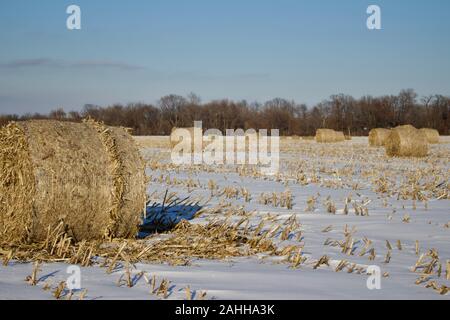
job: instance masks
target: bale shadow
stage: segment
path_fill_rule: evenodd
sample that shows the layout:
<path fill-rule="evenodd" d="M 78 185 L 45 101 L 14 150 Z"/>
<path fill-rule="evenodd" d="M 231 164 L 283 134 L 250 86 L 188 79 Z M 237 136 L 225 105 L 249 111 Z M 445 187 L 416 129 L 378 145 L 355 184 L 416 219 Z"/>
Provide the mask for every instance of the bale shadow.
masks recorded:
<path fill-rule="evenodd" d="M 138 238 L 145 238 L 153 234 L 166 232 L 170 231 L 178 225 L 181 221 L 186 220 L 188 221 L 194 219 L 196 215 L 202 208 L 198 203 L 193 203 L 188 201 L 188 198 L 181 200 L 177 199 L 166 205 L 164 200 L 163 203 L 154 203 L 151 205 L 147 205 L 146 212 L 146 216 L 142 224 L 139 228 Z"/>

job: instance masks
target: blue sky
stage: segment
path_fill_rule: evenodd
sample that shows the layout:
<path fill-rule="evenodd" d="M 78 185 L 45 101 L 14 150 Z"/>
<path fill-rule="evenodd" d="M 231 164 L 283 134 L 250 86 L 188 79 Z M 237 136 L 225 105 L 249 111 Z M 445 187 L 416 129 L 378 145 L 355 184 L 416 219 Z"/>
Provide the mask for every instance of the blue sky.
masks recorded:
<path fill-rule="evenodd" d="M 450 95 L 450 1 L 446 0 L 276 0 L 140 0 L 126 1 L 104 0 L 43 0 L 39 1 L 19 0 L 0 0 L 0 113 L 46 112 L 57 107 L 76 110 L 88 103 L 103 105 L 118 102 L 156 102 L 159 97 L 172 93 L 184 95 L 194 91 L 205 101 L 222 98 L 263 101 L 276 97 L 281 97 L 311 104 L 318 102 L 332 94 L 343 93 L 359 96 L 363 95 L 397 94 L 402 88 L 415 88 L 420 95 L 438 93 Z M 66 7 L 71 4 L 80 5 L 82 12 L 82 31 L 70 31 L 66 29 Z M 382 10 L 382 31 L 369 31 L 366 27 L 366 10 L 369 4 L 378 4 Z"/>

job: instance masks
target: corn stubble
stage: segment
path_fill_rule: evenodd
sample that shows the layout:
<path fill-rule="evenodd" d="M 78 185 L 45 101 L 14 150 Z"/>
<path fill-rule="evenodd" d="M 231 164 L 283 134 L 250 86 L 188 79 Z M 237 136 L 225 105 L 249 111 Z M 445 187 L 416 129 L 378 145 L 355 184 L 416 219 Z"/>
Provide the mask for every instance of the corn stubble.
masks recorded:
<path fill-rule="evenodd" d="M 157 236 L 142 240 L 114 240 L 110 242 L 98 241 L 88 241 L 76 242 L 65 234 L 62 227 L 51 232 L 49 231 L 46 239 L 42 242 L 11 247 L 11 244 L 2 244 L 3 249 L 0 253 L 4 261 L 12 259 L 22 261 L 63 262 L 85 266 L 92 266 L 96 261 L 95 257 L 103 258 L 107 266 L 107 273 L 114 272 L 119 261 L 165 263 L 173 265 L 188 265 L 192 259 L 225 259 L 233 257 L 248 256 L 260 253 L 270 253 L 276 252 L 276 247 L 271 239 L 275 234 L 277 230 L 273 229 L 267 233 L 260 233 L 259 227 L 254 231 L 247 227 L 242 227 L 243 222 L 231 223 L 226 220 L 217 219 L 205 225 L 192 224 L 185 220 L 181 221 L 173 230 L 167 233 L 168 239 L 158 239 Z"/>
<path fill-rule="evenodd" d="M 220 174 L 237 173 L 241 177 L 264 179 L 257 168 L 250 166 L 239 166 L 233 169 L 222 166 L 212 167 L 203 165 L 191 166 L 175 166 L 164 161 L 158 154 L 147 161 L 147 167 L 162 172 L 148 178 L 154 183 L 183 188 L 191 192 L 197 189 L 209 190 L 211 198 L 220 198 L 220 204 L 199 213 L 207 218 L 205 224 L 195 224 L 184 220 L 167 226 L 167 221 L 158 220 L 162 227 L 157 228 L 165 237 L 155 234 L 143 240 L 133 239 L 79 240 L 68 234 L 66 221 L 59 221 L 56 227 L 47 229 L 43 241 L 13 245 L 6 241 L 0 244 L 0 255 L 4 266 L 11 260 L 50 262 L 63 262 L 85 266 L 101 265 L 110 274 L 125 266 L 117 284 L 131 288 L 135 285 L 133 264 L 139 262 L 160 263 L 174 265 L 189 265 L 194 259 L 225 259 L 262 254 L 266 257 L 279 257 L 294 270 L 309 266 L 312 270 L 327 268 L 333 271 L 360 274 L 364 271 L 363 267 L 351 261 L 353 257 L 362 256 L 369 261 L 379 261 L 388 264 L 399 254 L 407 254 L 409 243 L 391 239 L 392 244 L 386 239 L 386 250 L 375 249 L 371 240 L 356 237 L 356 228 L 345 227 L 343 240 L 326 239 L 323 245 L 333 247 L 337 254 L 345 254 L 345 259 L 334 262 L 327 254 L 313 258 L 305 254 L 304 234 L 295 215 L 281 223 L 275 214 L 269 214 L 250 224 L 250 219 L 255 214 L 232 204 L 234 200 L 259 203 L 270 208 L 293 209 L 293 196 L 291 191 L 262 193 L 259 198 L 245 187 L 221 186 L 214 180 L 203 182 L 195 178 L 195 174 L 202 171 Z M 361 186 L 366 185 L 382 198 L 387 209 L 389 199 L 413 200 L 413 210 L 420 206 L 427 208 L 434 201 L 449 199 L 449 173 L 441 164 L 441 159 L 447 155 L 446 151 L 434 151 L 421 160 L 410 159 L 415 164 L 424 164 L 413 171 L 401 172 L 386 163 L 387 157 L 373 148 L 368 150 L 357 145 L 351 149 L 362 168 L 348 165 L 349 148 L 345 143 L 325 144 L 295 140 L 281 145 L 282 153 L 303 153 L 310 161 L 291 159 L 286 160 L 286 171 L 273 178 L 285 186 L 296 184 L 301 187 L 313 184 L 332 189 L 353 188 L 352 194 L 341 200 L 325 198 L 318 194 L 307 197 L 306 208 L 300 210 L 311 214 L 318 211 L 335 215 L 346 215 L 353 214 L 360 219 L 368 219 L 371 201 L 360 194 Z M 418 274 L 417 283 L 442 294 L 448 293 L 448 287 L 438 283 L 440 279 L 450 280 L 450 260 L 443 261 L 434 249 L 422 254 L 417 240 L 413 249 L 418 260 L 412 271 Z M 139 274 L 147 283 L 151 294 L 162 299 L 170 297 L 170 280 Z M 185 292 L 186 300 L 205 299 L 206 292 L 194 291 L 187 285 Z M 163 208 L 179 201 L 174 193 L 165 193 Z M 54 291 L 55 298 L 72 297 L 61 284 Z M 406 224 L 414 223 L 409 214 L 396 217 L 394 209 L 390 219 L 396 219 Z M 152 139 L 151 146 L 165 148 L 171 142 Z M 318 230 L 330 235 L 335 233 L 334 226 L 323 226 Z M 104 143 L 112 148 L 109 158 L 117 157 L 106 134 L 102 138 Z M 31 284 L 37 281 L 39 268 L 26 279 Z M 112 182 L 114 192 L 121 195 L 120 181 Z M 117 218 L 117 206 L 111 206 L 109 218 Z M 189 178 L 182 179 L 171 174 L 185 172 Z M 356 170 L 360 170 L 358 183 L 353 181 Z M 330 161 L 319 161 L 320 157 L 328 157 Z M 145 139 L 138 139 L 142 144 L 146 144 Z M 389 272 L 384 272 L 383 277 L 389 277 Z M 290 241 L 286 246 L 282 245 L 284 241 Z"/>

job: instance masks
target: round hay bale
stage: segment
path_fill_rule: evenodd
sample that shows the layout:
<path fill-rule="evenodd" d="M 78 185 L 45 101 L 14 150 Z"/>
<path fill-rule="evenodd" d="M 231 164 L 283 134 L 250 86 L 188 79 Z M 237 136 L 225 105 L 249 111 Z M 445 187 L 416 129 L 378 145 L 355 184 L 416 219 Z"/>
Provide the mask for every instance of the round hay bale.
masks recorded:
<path fill-rule="evenodd" d="M 345 141 L 345 137 L 343 132 L 339 131 L 335 131 L 331 129 L 318 129 L 316 132 L 316 141 L 320 143 L 330 143 L 341 142 Z"/>
<path fill-rule="evenodd" d="M 316 134 L 316 141 L 319 143 L 331 143 L 335 142 L 336 137 L 335 135 L 335 131 L 331 129 L 317 129 Z"/>
<path fill-rule="evenodd" d="M 45 240 L 49 232 L 62 223 L 67 233 L 75 241 L 134 237 L 137 233 L 146 198 L 144 164 L 131 136 L 123 128 L 114 128 L 90 121 L 83 123 L 74 123 L 45 120 L 11 123 L 0 130 L 0 241 L 6 241 L 10 243 L 30 243 Z"/>
<path fill-rule="evenodd" d="M 395 127 L 390 133 L 388 137 L 385 141 L 386 154 L 391 157 L 424 157 L 428 155 L 428 142 L 426 136 L 419 130 L 410 125 Z"/>
<path fill-rule="evenodd" d="M 377 129 L 372 129 L 369 133 L 369 145 L 373 147 L 380 147 L 385 145 L 385 142 L 389 135 L 391 130 L 389 129 L 379 128 L 375 128 Z"/>
<path fill-rule="evenodd" d="M 346 140 L 345 137 L 344 133 L 341 131 L 334 131 L 335 135 L 335 142 L 342 142 Z"/>
<path fill-rule="evenodd" d="M 440 135 L 438 131 L 434 129 L 427 128 L 423 128 L 419 130 L 427 137 L 428 143 L 433 144 L 438 144 L 440 140 Z"/>

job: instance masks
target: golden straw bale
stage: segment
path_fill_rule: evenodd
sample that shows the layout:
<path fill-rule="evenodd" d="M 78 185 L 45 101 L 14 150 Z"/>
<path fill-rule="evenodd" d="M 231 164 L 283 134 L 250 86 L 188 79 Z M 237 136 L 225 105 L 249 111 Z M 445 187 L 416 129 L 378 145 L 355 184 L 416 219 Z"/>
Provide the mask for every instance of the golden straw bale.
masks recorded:
<path fill-rule="evenodd" d="M 316 141 L 320 143 L 332 143 L 345 141 L 345 137 L 343 133 L 343 132 L 340 131 L 338 132 L 331 129 L 318 129 L 316 132 Z"/>
<path fill-rule="evenodd" d="M 107 127 L 92 121 L 77 123 L 41 120 L 16 123 L 11 123 L 0 130 L 0 241 L 15 243 L 28 243 L 45 240 L 48 234 L 59 224 L 63 224 L 67 233 L 74 241 L 129 237 L 136 235 L 146 198 L 144 164 L 131 137 L 124 129 Z"/>
<path fill-rule="evenodd" d="M 427 128 L 423 128 L 419 130 L 423 133 L 424 133 L 428 141 L 428 143 L 433 144 L 438 144 L 440 139 L 440 135 L 438 131 L 434 129 Z"/>
<path fill-rule="evenodd" d="M 144 149 L 148 148 L 152 148 L 169 149 L 170 147 L 170 137 L 168 136 L 133 136 L 133 139 L 138 147 Z"/>
<path fill-rule="evenodd" d="M 345 137 L 344 133 L 341 131 L 335 131 L 335 142 L 342 142 L 346 140 Z"/>
<path fill-rule="evenodd" d="M 320 143 L 331 143 L 335 142 L 335 134 L 334 130 L 330 129 L 317 129 L 316 134 L 316 141 Z"/>
<path fill-rule="evenodd" d="M 130 127 L 123 127 L 123 128 L 128 134 L 133 135 L 134 133 L 134 129 Z"/>
<path fill-rule="evenodd" d="M 389 129 L 379 128 L 375 128 L 377 129 L 372 129 L 369 133 L 369 145 L 373 147 L 379 147 L 384 146 L 385 142 L 389 135 L 391 130 Z"/>
<path fill-rule="evenodd" d="M 108 127 L 93 121 L 87 121 L 86 123 L 90 124 L 96 128 L 105 147 L 105 151 L 109 154 L 110 162 L 110 170 L 113 176 L 114 185 L 113 200 L 113 206 L 110 212 L 110 219 L 107 231 L 105 236 L 118 235 L 127 238 L 133 237 L 137 232 L 141 217 L 135 213 L 143 212 L 146 199 L 144 165 L 138 149 L 131 136 L 126 128 Z"/>
<path fill-rule="evenodd" d="M 406 125 L 397 127 L 391 130 L 390 134 L 386 140 L 385 143 L 386 154 L 391 157 L 395 156 L 402 157 L 423 157 L 427 156 L 428 152 L 428 142 L 426 137 L 424 133 L 410 125 Z"/>

